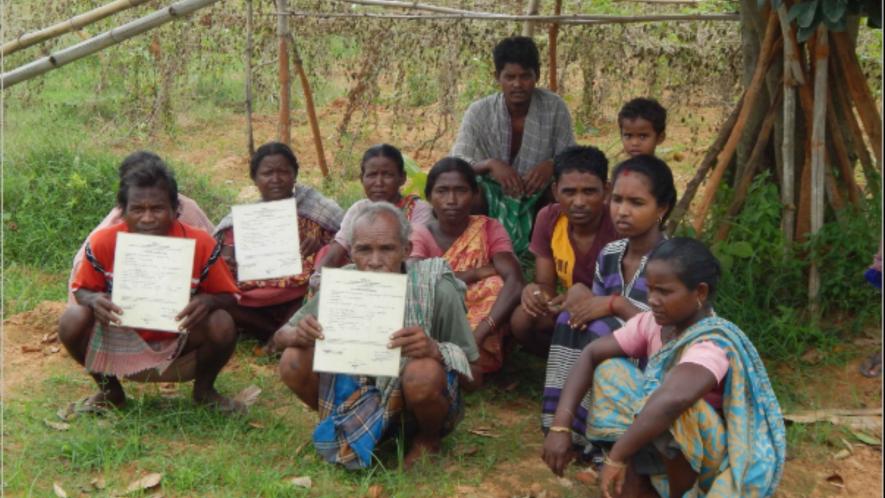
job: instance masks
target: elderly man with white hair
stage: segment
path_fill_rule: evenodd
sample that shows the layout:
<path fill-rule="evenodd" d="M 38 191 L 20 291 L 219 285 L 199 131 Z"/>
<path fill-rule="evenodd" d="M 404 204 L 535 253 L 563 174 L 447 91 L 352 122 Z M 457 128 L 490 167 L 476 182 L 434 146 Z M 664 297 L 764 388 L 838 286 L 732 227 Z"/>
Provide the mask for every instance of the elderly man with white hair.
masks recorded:
<path fill-rule="evenodd" d="M 363 205 L 355 216 L 350 236 L 352 267 L 364 271 L 404 273 L 408 276 L 405 318 L 405 327 L 392 333 L 390 348 L 399 348 L 406 360 L 398 378 L 368 377 L 313 372 L 314 341 L 324 338 L 322 328 L 317 319 L 318 299 L 309 300 L 274 336 L 274 346 L 283 351 L 280 366 L 281 379 L 304 403 L 319 412 L 320 422 L 314 432 L 313 439 L 318 452 L 328 461 L 341 464 L 350 469 L 366 468 L 371 462 L 374 449 L 381 440 L 403 426 L 412 441 L 411 447 L 404 460 L 404 467 L 409 468 L 425 454 L 439 452 L 441 438 L 450 432 L 464 415 L 459 387 L 471 388 L 481 383 L 481 374 L 476 365 L 479 355 L 467 317 L 464 302 L 464 287 L 444 260 L 437 258 L 411 262 L 405 261 L 411 251 L 410 226 L 399 209 L 386 202 L 373 202 Z"/>

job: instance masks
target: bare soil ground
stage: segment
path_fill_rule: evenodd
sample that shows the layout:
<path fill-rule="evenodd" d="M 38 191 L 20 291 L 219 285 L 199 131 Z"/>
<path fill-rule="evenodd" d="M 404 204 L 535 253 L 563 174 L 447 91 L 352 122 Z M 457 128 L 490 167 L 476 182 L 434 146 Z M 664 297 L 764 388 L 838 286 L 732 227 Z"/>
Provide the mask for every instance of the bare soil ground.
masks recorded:
<path fill-rule="evenodd" d="M 562 480 L 552 475 L 539 458 L 541 441 L 535 434 L 537 419 L 537 400 L 520 397 L 513 400 L 484 404 L 500 425 L 490 429 L 494 432 L 513 430 L 531 435 L 519 445 L 513 458 L 493 464 L 485 479 L 478 486 L 459 486 L 456 491 L 460 497 L 555 497 L 581 495 L 598 496 L 592 472 L 574 465 Z M 790 447 L 784 478 L 777 495 L 786 498 L 842 496 L 847 497 L 867 497 L 882 496 L 882 447 L 871 447 L 854 440 L 849 455 L 836 455 L 845 447 L 840 443 L 804 444 Z M 54 337 L 57 321 L 64 308 L 64 302 L 42 302 L 35 310 L 12 316 L 3 322 L 3 359 L 2 398 L 6 404 L 27 396 L 31 386 L 39 386 L 53 375 L 78 376 L 88 379 L 69 357 Z M 841 366 L 825 366 L 814 369 L 811 375 L 804 375 L 795 385 L 802 385 L 811 408 L 855 408 L 881 405 L 882 380 L 862 377 L 856 369 L 865 355 L 860 349 L 852 360 Z M 273 375 L 273 366 L 256 364 L 253 358 L 239 356 L 226 368 L 235 371 L 246 369 L 245 375 Z M 772 376 L 789 375 L 789 365 L 779 365 L 772 368 Z M 452 447 L 453 453 L 472 454 L 482 450 L 476 447 Z M 65 399 L 88 393 L 93 388 L 88 381 L 82 384 L 83 393 L 66 394 Z M 458 430 L 477 430 L 481 428 L 467 426 Z"/>

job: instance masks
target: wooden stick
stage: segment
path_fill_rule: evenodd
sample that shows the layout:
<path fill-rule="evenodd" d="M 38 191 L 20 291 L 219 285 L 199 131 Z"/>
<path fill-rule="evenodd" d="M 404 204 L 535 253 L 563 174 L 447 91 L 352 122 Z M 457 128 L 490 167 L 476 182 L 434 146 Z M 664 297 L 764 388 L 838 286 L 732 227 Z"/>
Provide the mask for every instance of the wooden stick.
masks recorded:
<path fill-rule="evenodd" d="M 881 170 L 882 163 L 882 119 L 879 114 L 877 104 L 870 91 L 866 78 L 861 69 L 855 53 L 851 48 L 851 44 L 846 33 L 833 33 L 835 56 L 839 61 L 852 99 L 855 103 L 878 165 Z"/>
<path fill-rule="evenodd" d="M 288 42 L 290 32 L 289 27 L 288 16 L 284 15 L 278 15 L 277 31 L 278 37 L 278 67 L 280 90 L 280 97 L 278 117 L 278 140 L 286 145 L 290 145 L 291 141 L 290 100 L 291 94 L 291 85 L 289 67 Z M 276 0 L 278 12 L 285 12 L 288 7 L 288 0 Z"/>
<path fill-rule="evenodd" d="M 252 0 L 246 0 L 246 20 L 247 40 L 245 52 L 245 68 L 246 72 L 245 79 L 245 92 L 247 140 L 247 147 L 250 159 L 255 152 L 252 116 L 253 109 L 252 108 L 252 62 L 253 40 L 253 5 Z"/>
<path fill-rule="evenodd" d="M 826 26 L 822 23 L 817 28 L 814 53 L 815 64 L 814 85 L 814 100 L 811 147 L 811 235 L 817 234 L 824 224 L 824 200 L 827 97 L 827 68 L 829 51 L 828 34 Z M 809 277 L 809 299 L 812 315 L 817 318 L 819 307 L 820 276 L 816 261 L 812 259 Z"/>
<path fill-rule="evenodd" d="M 0 88 L 7 88 L 52 70 L 116 44 L 157 27 L 175 19 L 186 15 L 217 2 L 219 0 L 182 0 L 169 6 L 158 10 L 146 16 L 122 25 L 82 42 L 4 73 L 0 77 Z"/>
<path fill-rule="evenodd" d="M 537 23 L 554 23 L 570 25 L 598 25 L 667 22 L 724 21 L 740 21 L 739 14 L 673 14 L 632 16 L 573 15 L 561 16 L 548 16 L 540 15 L 536 16 L 514 15 L 488 13 L 464 14 L 388 14 L 365 12 L 320 12 L 291 10 L 286 13 L 293 17 L 325 19 L 329 20 L 358 18 L 375 19 L 431 21 L 438 20 L 466 21 L 464 20 L 480 21 L 505 22 L 532 20 Z"/>
<path fill-rule="evenodd" d="M 290 42 L 292 47 L 293 57 L 293 62 L 300 79 L 305 99 L 305 104 L 312 133 L 319 164 L 324 178 L 329 177 L 329 171 L 325 156 L 320 129 L 318 124 L 311 87 L 305 71 L 303 65 L 302 61 L 293 36 L 290 34 Z"/>
<path fill-rule="evenodd" d="M 34 32 L 23 34 L 12 40 L 4 43 L 0 48 L 0 56 L 7 56 L 19 50 L 72 31 L 76 31 L 88 25 L 121 11 L 146 3 L 149 0 L 116 0 L 105 5 L 40 30 Z"/>
<path fill-rule="evenodd" d="M 698 168 L 693 178 L 688 182 L 685 192 L 680 198 L 672 212 L 667 225 L 667 231 L 672 234 L 681 222 L 691 203 L 700 185 L 703 181 L 707 173 L 715 162 L 716 158 L 730 136 L 742 107 L 744 97 L 743 95 L 722 126 L 715 141 L 707 151 Z"/>
<path fill-rule="evenodd" d="M 732 226 L 729 220 L 734 218 L 739 213 L 748 194 L 753 179 L 760 170 L 763 162 L 762 158 L 771 137 L 781 101 L 781 93 L 780 89 L 774 99 L 762 122 L 758 136 L 747 162 L 748 166 L 744 174 L 739 180 L 734 192 L 732 200 L 713 240 L 721 241 L 726 238 Z"/>
<path fill-rule="evenodd" d="M 811 134 L 807 132 L 804 144 L 804 158 L 803 167 L 801 172 L 800 183 L 798 208 L 796 218 L 796 229 L 795 240 L 804 240 L 810 231 L 811 193 Z M 812 121 L 808 120 L 805 122 L 809 123 Z"/>
<path fill-rule="evenodd" d="M 844 76 L 836 67 L 836 61 L 831 58 L 830 73 L 833 89 L 830 94 L 835 96 L 837 107 L 837 117 L 841 118 L 840 122 L 847 125 L 845 130 L 851 150 L 855 152 L 861 164 L 868 188 L 872 188 L 877 183 L 875 167 L 865 142 L 863 133 L 855 115 L 852 105 L 848 97 L 847 85 L 844 80 Z"/>
<path fill-rule="evenodd" d="M 805 81 L 799 57 L 799 50 L 794 27 L 791 24 L 788 19 L 787 5 L 782 1 L 776 10 L 781 29 L 782 36 L 784 40 L 784 73 L 785 82 L 792 86 L 796 84 L 803 84 Z"/>
<path fill-rule="evenodd" d="M 539 9 L 539 4 L 540 0 L 527 0 L 526 13 L 527 16 L 537 16 Z M 532 37 L 534 34 L 535 22 L 528 20 L 523 22 L 522 35 L 528 37 Z"/>
<path fill-rule="evenodd" d="M 693 219 L 693 227 L 697 235 L 701 234 L 706 216 L 711 206 L 723 176 L 732 158 L 748 118 L 763 85 L 766 73 L 773 56 L 778 24 L 777 15 L 770 12 L 757 64 L 750 83 L 747 88 L 741 110 L 731 134 L 723 149 L 717 157 L 715 167 L 708 182 L 706 189 Z"/>
<path fill-rule="evenodd" d="M 553 92 L 557 92 L 557 43 L 559 28 L 559 23 L 552 23 L 549 28 L 548 37 L 549 53 L 548 72 L 549 82 L 548 87 Z M 555 0 L 554 10 L 554 14 L 558 16 L 561 12 L 562 0 Z"/>
<path fill-rule="evenodd" d="M 795 226 L 795 213 L 796 209 L 795 202 L 795 138 L 796 88 L 785 80 L 783 87 L 784 98 L 783 117 L 783 130 L 782 147 L 783 169 L 781 187 L 782 215 L 782 228 L 785 240 L 788 244 L 792 243 Z"/>
<path fill-rule="evenodd" d="M 524 21 L 547 22 L 554 21 L 566 24 L 580 24 L 603 21 L 610 23 L 622 23 L 660 21 L 687 21 L 710 20 L 736 21 L 740 19 L 739 14 L 673 14 L 633 16 L 601 15 L 536 16 L 502 14 L 468 10 L 424 4 L 410 1 L 390 0 L 337 0 L 343 3 L 382 7 L 424 11 L 456 15 L 463 19 L 495 19 L 505 21 Z"/>
<path fill-rule="evenodd" d="M 860 195 L 860 189 L 855 181 L 853 168 L 848 153 L 837 119 L 833 103 L 833 99 L 832 92 L 827 92 L 826 119 L 827 127 L 830 129 L 828 134 L 835 158 L 835 162 L 834 167 L 838 167 L 841 178 L 847 190 L 849 201 L 855 206 L 859 205 Z"/>

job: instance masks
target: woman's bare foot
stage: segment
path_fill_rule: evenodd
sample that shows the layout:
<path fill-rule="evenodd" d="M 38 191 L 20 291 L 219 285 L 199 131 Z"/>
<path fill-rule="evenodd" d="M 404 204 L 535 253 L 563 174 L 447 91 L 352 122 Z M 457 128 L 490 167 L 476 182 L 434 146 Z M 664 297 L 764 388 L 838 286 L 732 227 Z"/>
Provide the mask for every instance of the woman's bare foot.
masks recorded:
<path fill-rule="evenodd" d="M 440 451 L 440 438 L 429 438 L 425 436 L 418 436 L 413 440 L 411 448 L 404 458 L 403 465 L 403 470 L 409 470 L 413 465 L 419 461 L 426 455 L 438 454 Z"/>

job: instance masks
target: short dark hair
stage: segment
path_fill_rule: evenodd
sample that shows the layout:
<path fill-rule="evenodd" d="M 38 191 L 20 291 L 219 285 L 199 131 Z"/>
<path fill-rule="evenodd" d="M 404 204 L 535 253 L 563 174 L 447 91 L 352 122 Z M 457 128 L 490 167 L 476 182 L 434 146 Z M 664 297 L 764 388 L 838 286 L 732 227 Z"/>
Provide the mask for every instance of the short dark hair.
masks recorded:
<path fill-rule="evenodd" d="M 684 237 L 675 237 L 661 242 L 650 253 L 648 261 L 665 261 L 674 263 L 674 272 L 681 282 L 690 290 L 696 289 L 700 283 L 707 283 L 709 290 L 708 304 L 712 303 L 721 274 L 721 266 L 719 262 L 709 249 L 701 242 L 692 238 Z"/>
<path fill-rule="evenodd" d="M 139 151 L 125 158 L 120 168 L 125 174 L 121 177 L 117 197 L 117 203 L 122 210 L 126 212 L 129 196 L 129 192 L 132 187 L 144 188 L 155 187 L 166 189 L 172 209 L 177 212 L 179 206 L 177 182 L 173 173 L 158 155 L 149 152 Z M 124 172 L 123 165 L 127 165 Z"/>
<path fill-rule="evenodd" d="M 649 98 L 635 98 L 623 105 L 618 115 L 618 122 L 619 128 L 622 124 L 623 120 L 627 119 L 631 120 L 641 118 L 650 122 L 655 132 L 659 135 L 665 131 L 666 127 L 667 111 L 657 100 Z"/>
<path fill-rule="evenodd" d="M 522 36 L 513 36 L 501 40 L 495 47 L 493 51 L 493 57 L 495 68 L 495 74 L 499 75 L 506 64 L 510 63 L 517 64 L 526 69 L 530 69 L 534 71 L 536 77 L 540 77 L 540 58 L 538 49 L 535 43 L 531 38 Z"/>
<path fill-rule="evenodd" d="M 371 159 L 377 157 L 383 157 L 389 159 L 395 163 L 401 175 L 405 175 L 404 160 L 401 152 L 395 146 L 384 143 L 382 144 L 375 145 L 366 150 L 362 158 L 360 165 L 360 173 L 361 175 L 365 173 L 365 164 Z"/>
<path fill-rule="evenodd" d="M 660 206 L 664 204 L 669 207 L 662 218 L 662 223 L 666 221 L 677 201 L 677 194 L 671 169 L 664 161 L 652 155 L 639 155 L 621 162 L 616 168 L 613 174 L 613 183 L 617 181 L 618 177 L 625 172 L 634 172 L 642 174 L 648 178 L 651 188 L 652 195 Z"/>
<path fill-rule="evenodd" d="M 296 177 L 299 170 L 299 165 L 295 155 L 290 147 L 283 143 L 279 142 L 271 142 L 261 145 L 255 152 L 250 161 L 250 177 L 254 180 L 256 176 L 259 165 L 264 158 L 275 155 L 281 155 L 286 158 Z"/>
<path fill-rule="evenodd" d="M 604 153 L 596 147 L 574 145 L 566 148 L 554 157 L 554 178 L 557 182 L 563 173 L 577 171 L 592 174 L 596 176 L 605 184 L 608 177 L 608 161 Z"/>
<path fill-rule="evenodd" d="M 445 157 L 433 165 L 428 174 L 425 187 L 425 198 L 429 200 L 431 197 L 431 193 L 439 176 L 444 173 L 453 172 L 461 173 L 461 175 L 468 184 L 473 192 L 478 192 L 479 190 L 476 173 L 470 165 L 465 160 L 455 157 Z"/>

